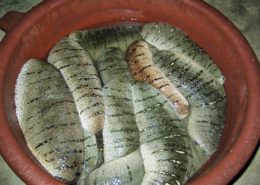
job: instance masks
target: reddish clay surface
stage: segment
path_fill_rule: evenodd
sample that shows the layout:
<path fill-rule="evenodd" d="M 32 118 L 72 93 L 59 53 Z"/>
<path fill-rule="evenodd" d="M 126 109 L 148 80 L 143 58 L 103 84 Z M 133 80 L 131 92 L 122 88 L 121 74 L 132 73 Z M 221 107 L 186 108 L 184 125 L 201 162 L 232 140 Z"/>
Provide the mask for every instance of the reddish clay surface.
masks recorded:
<path fill-rule="evenodd" d="M 225 17 L 205 3 L 199 0 L 142 0 L 129 0 L 125 1 L 119 0 L 72 0 L 63 0 L 55 1 L 47 0 L 20 18 L 6 16 L 4 20 L 0 21 L 0 27 L 4 27 L 8 33 L 0 45 L 0 54 L 1 58 L 0 67 L 0 150 L 2 155 L 14 171 L 28 184 L 42 185 L 51 184 L 62 184 L 45 172 L 33 158 L 25 143 L 24 139 L 19 128 L 15 113 L 14 94 L 14 85 L 21 66 L 30 58 L 39 58 L 44 59 L 53 45 L 64 36 L 78 29 L 115 24 L 122 22 L 149 22 L 160 21 L 167 22 L 179 27 L 188 34 L 211 55 L 220 68 L 226 78 L 225 86 L 228 100 L 228 114 L 225 128 L 221 142 L 217 151 L 210 160 L 188 183 L 195 185 L 214 185 L 227 184 L 241 169 L 246 163 L 259 141 L 260 129 L 260 118 L 258 114 L 260 109 L 260 68 L 256 58 L 248 44 L 238 30 Z"/>

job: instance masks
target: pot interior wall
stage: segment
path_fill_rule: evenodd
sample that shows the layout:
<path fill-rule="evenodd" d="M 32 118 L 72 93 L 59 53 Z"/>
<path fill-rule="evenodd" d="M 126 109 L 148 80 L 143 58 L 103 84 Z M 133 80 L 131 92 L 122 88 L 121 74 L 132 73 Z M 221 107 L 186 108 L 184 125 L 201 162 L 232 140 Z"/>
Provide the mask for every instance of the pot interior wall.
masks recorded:
<path fill-rule="evenodd" d="M 26 145 L 18 124 L 15 112 L 14 95 L 15 82 L 18 74 L 23 64 L 30 58 L 35 58 L 46 59 L 48 52 L 55 43 L 64 36 L 78 29 L 123 23 L 140 22 L 138 23 L 160 21 L 167 22 L 180 28 L 187 33 L 195 41 L 211 55 L 214 60 L 218 65 L 226 78 L 225 85 L 228 101 L 228 115 L 222 139 L 218 150 L 211 159 L 193 179 L 203 176 L 212 167 L 225 155 L 236 140 L 241 128 L 245 117 L 247 105 L 247 86 L 243 69 L 240 65 L 243 56 L 239 56 L 237 50 L 232 41 L 232 38 L 228 37 L 227 33 L 218 29 L 216 24 L 209 17 L 201 16 L 202 13 L 195 8 L 191 9 L 189 4 L 182 3 L 177 0 L 171 6 L 169 1 L 160 2 L 156 1 L 124 1 L 102 1 L 102 5 L 97 1 L 83 1 L 75 0 L 64 3 L 57 3 L 44 12 L 39 12 L 42 16 L 35 18 L 33 23 L 25 23 L 33 25 L 30 29 L 23 29 L 22 28 L 15 47 L 9 64 L 5 73 L 4 92 L 5 110 L 13 133 L 19 143 L 29 155 L 31 155 Z M 28 13 L 27 18 L 34 15 Z"/>

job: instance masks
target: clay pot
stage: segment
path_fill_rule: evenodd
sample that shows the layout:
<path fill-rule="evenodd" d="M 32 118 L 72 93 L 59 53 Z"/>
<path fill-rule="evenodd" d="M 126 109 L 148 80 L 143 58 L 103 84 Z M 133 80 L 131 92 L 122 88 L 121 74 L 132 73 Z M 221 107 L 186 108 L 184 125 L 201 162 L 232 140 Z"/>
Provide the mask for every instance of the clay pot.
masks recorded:
<path fill-rule="evenodd" d="M 1 154 L 17 175 L 28 184 L 42 185 L 51 184 L 62 184 L 44 171 L 32 156 L 26 145 L 24 138 L 19 128 L 15 112 L 14 95 L 14 88 L 17 76 L 23 64 L 30 58 L 45 59 L 51 47 L 64 36 L 78 29 L 109 25 L 124 22 L 145 22 L 164 21 L 179 27 L 212 56 L 226 78 L 225 85 L 228 102 L 228 114 L 223 135 L 217 151 L 198 173 L 190 180 L 187 184 L 202 184 L 213 185 L 228 184 L 246 163 L 256 146 L 260 135 L 260 118 L 258 114 L 260 109 L 260 68 L 256 58 L 250 47 L 241 34 L 232 23 L 217 11 L 202 1 L 198 0 L 116 0 L 63 0 L 55 1 L 47 0 L 26 14 L 8 13 L 0 22 L 0 27 L 4 28 L 7 34 L 0 46 L 0 54 L 1 58 L 0 67 L 0 146 Z"/>

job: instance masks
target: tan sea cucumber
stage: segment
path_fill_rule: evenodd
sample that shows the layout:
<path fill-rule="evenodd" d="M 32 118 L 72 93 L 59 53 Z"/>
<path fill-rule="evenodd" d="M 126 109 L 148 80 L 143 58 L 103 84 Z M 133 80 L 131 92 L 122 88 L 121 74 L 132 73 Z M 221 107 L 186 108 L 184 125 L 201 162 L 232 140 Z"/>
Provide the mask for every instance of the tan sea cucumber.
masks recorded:
<path fill-rule="evenodd" d="M 143 81 L 149 84 L 160 90 L 162 94 L 166 96 L 172 103 L 173 107 L 176 111 L 179 118 L 182 119 L 186 117 L 189 113 L 189 105 L 186 99 L 182 94 L 166 76 L 161 70 L 154 65 L 153 61 L 153 57 L 149 47 L 147 43 L 143 39 L 135 42 L 129 47 L 128 52 L 128 62 L 129 68 L 134 79 L 139 81 Z"/>

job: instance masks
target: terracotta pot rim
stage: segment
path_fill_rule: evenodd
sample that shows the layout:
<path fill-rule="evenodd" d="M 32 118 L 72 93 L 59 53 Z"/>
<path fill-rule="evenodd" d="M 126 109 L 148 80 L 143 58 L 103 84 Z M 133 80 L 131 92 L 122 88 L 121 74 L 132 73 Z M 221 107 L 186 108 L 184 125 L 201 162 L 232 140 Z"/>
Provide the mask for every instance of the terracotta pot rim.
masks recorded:
<path fill-rule="evenodd" d="M 260 132 L 260 119 L 257 110 L 260 110 L 260 68 L 257 59 L 249 45 L 242 35 L 232 23 L 219 12 L 202 1 L 197 0 L 193 1 L 183 0 L 186 5 L 194 8 L 202 12 L 223 29 L 228 36 L 232 39 L 236 48 L 241 54 L 243 58 L 242 62 L 244 71 L 246 74 L 246 81 L 248 85 L 248 105 L 246 110 L 247 112 L 243 127 L 239 136 L 231 149 L 219 163 L 219 164 L 208 171 L 204 175 L 189 184 L 202 184 L 206 182 L 209 184 L 221 184 L 220 181 L 211 181 L 217 176 L 224 179 L 222 182 L 227 183 L 241 170 L 258 144 Z M 0 151 L 3 157 L 15 172 L 23 179 L 30 184 L 34 184 L 40 180 L 36 180 L 28 174 L 24 173 L 24 169 L 33 167 L 36 173 L 44 178 L 50 178 L 47 173 L 43 175 L 39 168 L 34 167 L 33 163 L 31 160 L 17 143 L 9 126 L 4 108 L 3 91 L 1 88 L 0 95 Z M 26 31 L 43 16 L 66 2 L 66 0 L 61 0 L 59 1 L 46 1 L 34 8 L 29 12 L 25 14 L 23 18 L 19 22 L 14 25 L 0 44 L 0 56 L 2 57 L 2 61 L 0 64 L 0 87 L 3 87 L 5 75 L 5 71 L 9 59 L 16 47 L 15 42 L 22 38 Z M 225 174 L 222 174 L 222 170 L 220 170 L 232 166 L 237 166 Z M 15 151 L 17 155 L 12 158 L 9 157 Z M 21 160 L 28 161 L 27 167 Z M 239 164 L 237 164 L 237 158 L 241 158 Z M 60 183 L 53 179 L 52 183 Z M 7 152 L 5 151 L 7 146 L 9 148 Z M 240 152 L 242 148 L 245 153 Z"/>

